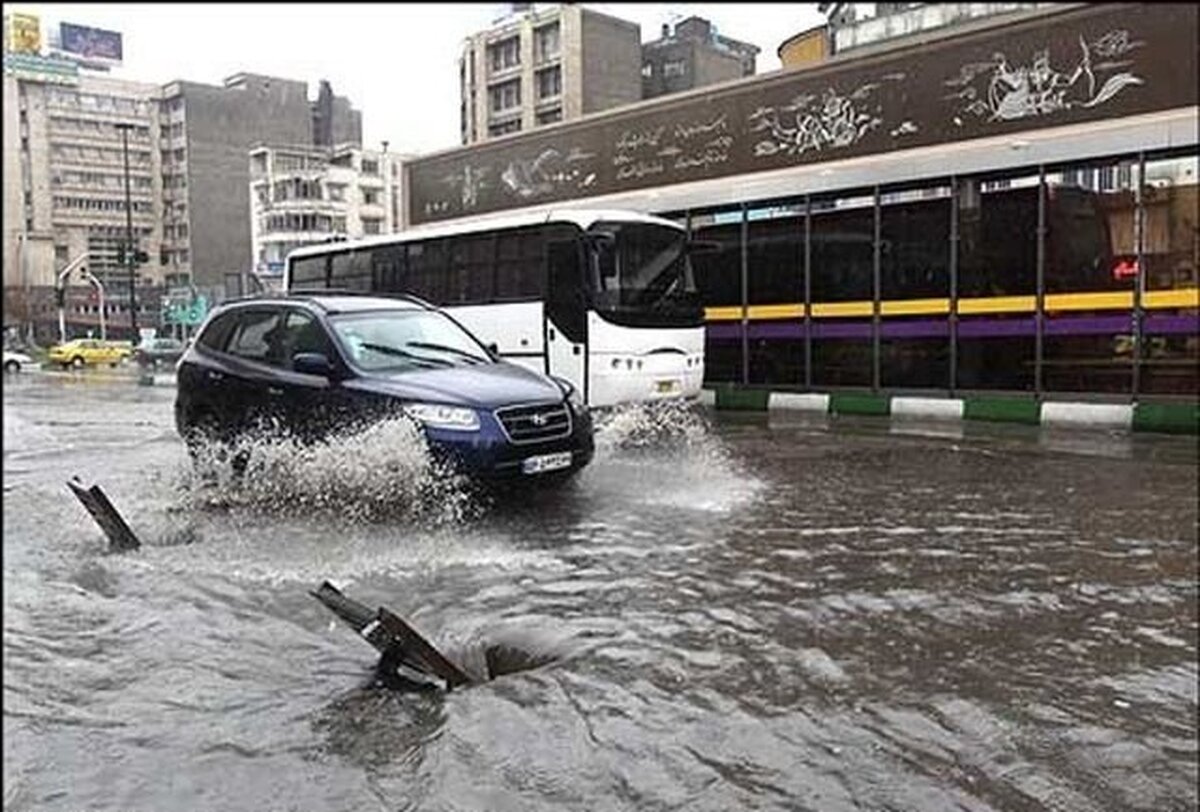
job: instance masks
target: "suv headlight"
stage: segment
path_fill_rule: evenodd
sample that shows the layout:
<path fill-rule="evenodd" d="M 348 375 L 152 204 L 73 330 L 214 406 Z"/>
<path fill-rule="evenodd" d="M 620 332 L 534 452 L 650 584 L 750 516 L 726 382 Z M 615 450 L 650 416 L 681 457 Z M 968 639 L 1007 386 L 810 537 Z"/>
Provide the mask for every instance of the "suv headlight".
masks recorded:
<path fill-rule="evenodd" d="M 475 431 L 479 429 L 480 423 L 476 413 L 473 409 L 437 404 L 416 403 L 404 405 L 404 409 L 406 413 L 426 426 L 433 428 L 460 431 Z"/>

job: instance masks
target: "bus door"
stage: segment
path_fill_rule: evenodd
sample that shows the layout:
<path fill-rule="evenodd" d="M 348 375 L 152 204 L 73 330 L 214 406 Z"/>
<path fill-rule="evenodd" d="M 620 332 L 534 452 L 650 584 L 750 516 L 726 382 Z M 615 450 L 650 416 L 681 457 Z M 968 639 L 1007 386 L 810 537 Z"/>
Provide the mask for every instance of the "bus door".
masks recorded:
<path fill-rule="evenodd" d="M 550 240 L 547 244 L 547 290 L 544 325 L 548 374 L 567 379 L 586 401 L 588 396 L 587 387 L 587 300 L 580 245 L 576 239 Z"/>

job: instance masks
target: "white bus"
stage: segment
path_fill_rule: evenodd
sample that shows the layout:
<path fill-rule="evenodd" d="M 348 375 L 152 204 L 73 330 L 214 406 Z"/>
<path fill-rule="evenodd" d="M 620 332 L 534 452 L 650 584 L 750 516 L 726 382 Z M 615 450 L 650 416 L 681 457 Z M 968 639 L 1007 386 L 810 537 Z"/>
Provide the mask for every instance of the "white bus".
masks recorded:
<path fill-rule="evenodd" d="M 704 314 L 693 279 L 687 233 L 677 222 L 627 211 L 569 210 L 513 215 L 419 227 L 397 234 L 310 246 L 293 251 L 288 258 L 284 285 L 289 292 L 326 289 L 413 294 L 446 310 L 505 359 L 569 381 L 593 408 L 630 402 L 699 397 L 704 373 Z"/>

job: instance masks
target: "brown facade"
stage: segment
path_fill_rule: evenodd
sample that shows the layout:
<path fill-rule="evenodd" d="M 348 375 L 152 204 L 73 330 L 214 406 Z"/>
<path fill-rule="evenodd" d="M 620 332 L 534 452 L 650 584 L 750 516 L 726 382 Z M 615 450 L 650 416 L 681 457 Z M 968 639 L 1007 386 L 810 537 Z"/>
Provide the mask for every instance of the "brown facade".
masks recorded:
<path fill-rule="evenodd" d="M 496 144 L 464 149 L 413 161 L 409 166 L 410 223 L 415 224 L 551 202 L 713 178 L 1189 106 L 1197 103 L 1196 6 L 1112 4 L 1069 9 L 998 28 L 948 38 L 922 46 L 918 59 L 910 49 L 781 74 L 654 105 L 646 105 Z"/>

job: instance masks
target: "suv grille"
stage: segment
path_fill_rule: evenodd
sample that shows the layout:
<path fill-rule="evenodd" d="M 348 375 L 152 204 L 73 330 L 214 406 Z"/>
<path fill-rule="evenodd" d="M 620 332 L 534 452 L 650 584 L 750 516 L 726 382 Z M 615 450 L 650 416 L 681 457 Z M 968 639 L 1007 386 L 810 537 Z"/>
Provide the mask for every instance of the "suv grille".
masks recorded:
<path fill-rule="evenodd" d="M 545 404 L 539 405 L 512 407 L 497 410 L 496 415 L 509 438 L 515 444 L 526 444 L 565 437 L 571 434 L 571 422 L 569 413 L 565 404 Z"/>

